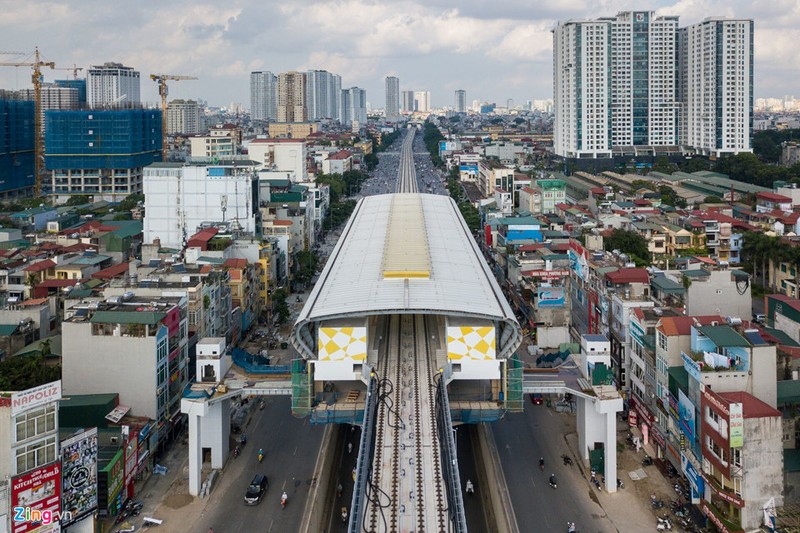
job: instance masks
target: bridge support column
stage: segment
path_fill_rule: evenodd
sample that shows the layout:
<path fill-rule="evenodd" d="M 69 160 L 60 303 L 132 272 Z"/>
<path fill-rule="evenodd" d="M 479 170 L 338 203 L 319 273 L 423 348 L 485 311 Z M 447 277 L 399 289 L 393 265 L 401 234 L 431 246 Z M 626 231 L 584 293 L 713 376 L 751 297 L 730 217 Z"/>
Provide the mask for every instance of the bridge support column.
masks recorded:
<path fill-rule="evenodd" d="M 590 456 L 590 451 L 602 447 L 604 451 L 604 468 L 605 488 L 610 494 L 617 491 L 617 449 L 616 426 L 616 415 L 622 408 L 622 401 L 621 397 L 605 400 L 598 399 L 592 400 L 580 397 L 577 400 L 577 425 L 580 456 L 585 464 L 589 462 Z"/>
<path fill-rule="evenodd" d="M 196 496 L 200 495 L 201 481 L 202 462 L 201 427 L 202 423 L 200 414 L 190 413 L 188 415 L 189 422 L 188 441 L 189 469 L 189 492 L 192 496 Z"/>

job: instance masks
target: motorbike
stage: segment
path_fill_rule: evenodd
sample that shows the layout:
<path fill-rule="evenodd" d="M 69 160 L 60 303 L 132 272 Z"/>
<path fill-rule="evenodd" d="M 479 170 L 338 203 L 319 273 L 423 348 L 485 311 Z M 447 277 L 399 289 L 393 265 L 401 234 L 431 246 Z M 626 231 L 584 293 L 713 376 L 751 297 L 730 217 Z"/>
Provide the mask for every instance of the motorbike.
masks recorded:
<path fill-rule="evenodd" d="M 652 495 L 651 498 L 651 505 L 653 509 L 658 509 L 663 508 L 664 504 L 663 500 L 659 500 L 654 496 L 656 495 Z"/>
<path fill-rule="evenodd" d="M 261 463 L 263 459 L 264 455 L 263 451 L 259 450 L 258 457 L 258 462 Z"/>
<path fill-rule="evenodd" d="M 341 515 L 342 523 L 346 523 L 348 515 L 348 512 L 346 507 L 342 507 L 341 511 Z"/>
<path fill-rule="evenodd" d="M 283 510 L 288 502 L 288 495 L 284 492 L 281 497 L 281 506 Z"/>
<path fill-rule="evenodd" d="M 465 492 L 469 495 L 475 494 L 474 493 L 474 487 L 472 482 L 470 481 L 472 480 L 468 480 L 466 484 Z"/>
<path fill-rule="evenodd" d="M 571 466 L 573 463 L 572 459 L 567 455 L 565 454 L 563 455 L 562 456 L 563 464 L 566 466 Z"/>
<path fill-rule="evenodd" d="M 263 410 L 265 406 L 265 402 L 264 400 L 260 400 L 258 406 L 259 410 Z"/>
<path fill-rule="evenodd" d="M 240 454 L 240 450 L 239 446 L 238 446 L 234 448 L 234 453 L 233 451 L 234 458 L 238 458 L 238 457 Z"/>
<path fill-rule="evenodd" d="M 539 466 L 541 471 L 544 471 L 544 460 L 543 458 L 539 460 Z"/>
<path fill-rule="evenodd" d="M 653 460 L 649 455 L 645 455 L 645 456 L 641 463 L 643 467 L 653 465 Z"/>
<path fill-rule="evenodd" d="M 135 530 L 135 525 L 128 522 L 122 523 L 120 528 L 116 530 L 116 533 L 133 533 Z"/>
<path fill-rule="evenodd" d="M 557 487 L 557 481 L 554 475 L 551 475 L 549 481 L 549 485 L 554 489 L 558 488 Z"/>
<path fill-rule="evenodd" d="M 245 447 L 247 440 L 247 438 L 245 434 L 242 434 L 239 439 L 240 445 L 243 449 Z"/>
<path fill-rule="evenodd" d="M 576 527 L 574 522 L 567 522 L 567 533 L 577 533 Z"/>
<path fill-rule="evenodd" d="M 669 518 L 656 517 L 658 521 L 656 527 L 657 531 L 672 531 L 672 525 Z"/>
<path fill-rule="evenodd" d="M 617 478 L 617 488 L 619 489 L 623 489 L 625 488 L 624 483 L 621 478 Z"/>

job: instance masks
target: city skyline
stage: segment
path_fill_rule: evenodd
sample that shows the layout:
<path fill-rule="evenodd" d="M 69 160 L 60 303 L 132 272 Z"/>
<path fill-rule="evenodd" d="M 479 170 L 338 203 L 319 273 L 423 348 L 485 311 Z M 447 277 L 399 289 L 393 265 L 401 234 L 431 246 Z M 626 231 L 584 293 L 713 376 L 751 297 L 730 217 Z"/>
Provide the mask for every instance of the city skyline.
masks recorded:
<path fill-rule="evenodd" d="M 85 69 L 113 60 L 142 72 L 141 100 L 152 104 L 158 101 L 157 86 L 146 78 L 153 72 L 198 76 L 197 82 L 172 84 L 169 98 L 202 99 L 217 107 L 236 101 L 249 107 L 250 72 L 257 71 L 286 72 L 318 69 L 341 74 L 343 86 L 364 87 L 374 108 L 383 107 L 385 76 L 398 76 L 401 81 L 400 90 L 430 90 L 432 107 L 452 106 L 454 90 L 465 89 L 472 100 L 493 101 L 502 106 L 509 98 L 522 105 L 527 100 L 552 98 L 552 30 L 560 20 L 593 18 L 598 12 L 610 15 L 631 7 L 618 3 L 583 1 L 541 10 L 521 1 L 505 2 L 503 9 L 489 8 L 476 0 L 455 4 L 441 0 L 404 3 L 404 9 L 356 0 L 339 4 L 321 1 L 298 6 L 246 3 L 222 7 L 209 3 L 154 4 L 149 0 L 127 7 L 124 17 L 112 6 L 90 0 L 77 9 L 65 3 L 7 4 L 1 22 L 6 50 L 32 51 L 38 45 L 44 57 L 64 70 L 74 64 Z M 712 15 L 755 19 L 755 97 L 776 97 L 797 92 L 794 73 L 800 68 L 800 59 L 789 53 L 800 32 L 791 13 L 791 1 L 753 6 L 744 2 L 661 0 L 644 7 L 662 15 L 679 15 L 681 28 Z M 0 88 L 23 89 L 30 86 L 29 69 L 0 67 Z M 46 81 L 71 78 L 72 72 L 44 70 Z M 52 16 L 36 18 L 33 14 L 47 11 Z M 2 56 L 4 61 L 14 61 L 16 56 Z"/>

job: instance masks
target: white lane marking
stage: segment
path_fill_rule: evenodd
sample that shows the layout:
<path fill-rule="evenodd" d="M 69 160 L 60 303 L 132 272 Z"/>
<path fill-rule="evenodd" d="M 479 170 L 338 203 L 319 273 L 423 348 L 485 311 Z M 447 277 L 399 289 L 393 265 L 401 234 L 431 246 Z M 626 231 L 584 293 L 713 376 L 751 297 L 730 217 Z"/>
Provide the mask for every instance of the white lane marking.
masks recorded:
<path fill-rule="evenodd" d="M 286 480 L 284 480 L 282 487 L 282 489 L 280 490 L 284 491 L 285 489 L 286 484 Z"/>
<path fill-rule="evenodd" d="M 296 453 L 298 449 L 298 445 L 297 447 L 296 445 L 294 451 L 293 456 L 296 456 Z"/>

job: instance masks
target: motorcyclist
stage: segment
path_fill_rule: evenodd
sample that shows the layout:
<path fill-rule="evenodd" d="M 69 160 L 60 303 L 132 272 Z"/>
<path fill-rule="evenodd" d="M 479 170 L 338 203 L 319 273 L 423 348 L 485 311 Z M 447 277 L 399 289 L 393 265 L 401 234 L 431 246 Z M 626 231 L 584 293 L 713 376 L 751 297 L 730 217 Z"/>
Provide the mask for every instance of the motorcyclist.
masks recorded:
<path fill-rule="evenodd" d="M 264 453 L 262 448 L 260 448 L 258 454 L 258 458 L 259 462 L 261 462 L 264 456 Z"/>
<path fill-rule="evenodd" d="M 568 533 L 575 533 L 576 531 L 576 527 L 574 522 L 569 522 L 567 523 L 568 527 Z"/>
<path fill-rule="evenodd" d="M 288 500 L 288 496 L 286 492 L 284 491 L 281 496 L 281 504 L 284 508 Z"/>
<path fill-rule="evenodd" d="M 346 507 L 342 507 L 341 512 L 341 516 L 343 524 L 344 523 L 347 521 L 348 513 L 347 509 Z"/>
<path fill-rule="evenodd" d="M 556 485 L 556 478 L 554 474 L 551 474 L 549 481 L 550 485 L 555 487 Z"/>
<path fill-rule="evenodd" d="M 545 469 L 544 468 L 544 460 L 545 459 L 541 458 L 539 460 L 539 465 L 541 470 Z"/>
<path fill-rule="evenodd" d="M 243 447 L 246 444 L 247 440 L 247 438 L 245 434 L 242 434 L 240 437 L 240 442 Z"/>
<path fill-rule="evenodd" d="M 467 479 L 465 491 L 468 494 L 474 494 L 474 486 L 471 480 Z"/>

